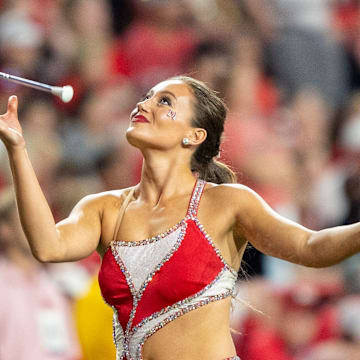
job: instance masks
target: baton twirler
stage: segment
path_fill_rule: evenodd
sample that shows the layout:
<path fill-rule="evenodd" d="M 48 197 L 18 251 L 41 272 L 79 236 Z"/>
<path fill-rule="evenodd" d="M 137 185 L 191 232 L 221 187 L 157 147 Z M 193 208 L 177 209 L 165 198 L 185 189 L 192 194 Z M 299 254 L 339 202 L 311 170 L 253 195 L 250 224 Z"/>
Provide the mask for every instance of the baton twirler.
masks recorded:
<path fill-rule="evenodd" d="M 60 98 L 63 102 L 67 103 L 72 99 L 74 92 L 72 86 L 68 85 L 61 87 L 48 85 L 46 84 L 34 81 L 0 72 L 0 78 L 16 83 L 33 88 L 39 90 L 43 91 L 48 92 Z"/>

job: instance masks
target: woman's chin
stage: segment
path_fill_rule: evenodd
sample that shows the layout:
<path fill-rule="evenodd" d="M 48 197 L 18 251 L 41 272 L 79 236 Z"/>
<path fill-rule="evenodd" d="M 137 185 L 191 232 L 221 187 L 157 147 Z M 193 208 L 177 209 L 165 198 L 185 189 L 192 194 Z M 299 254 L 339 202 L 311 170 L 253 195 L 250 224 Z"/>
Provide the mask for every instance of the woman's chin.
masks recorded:
<path fill-rule="evenodd" d="M 149 138 L 150 137 L 143 134 L 142 134 L 136 129 L 130 127 L 126 132 L 126 138 L 129 144 L 140 149 L 145 148 L 151 146 L 151 142 Z"/>

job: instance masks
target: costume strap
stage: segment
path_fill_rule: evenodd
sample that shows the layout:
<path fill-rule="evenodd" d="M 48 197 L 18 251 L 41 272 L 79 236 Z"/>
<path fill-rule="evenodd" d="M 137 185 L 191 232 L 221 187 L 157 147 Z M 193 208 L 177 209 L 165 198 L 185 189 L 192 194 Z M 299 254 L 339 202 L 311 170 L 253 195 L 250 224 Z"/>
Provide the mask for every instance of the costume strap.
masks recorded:
<path fill-rule="evenodd" d="M 113 238 L 114 242 L 116 240 L 117 234 L 119 230 L 123 216 L 128 205 L 133 196 L 135 189 L 134 187 L 133 189 L 131 189 L 123 202 L 121 208 L 120 208 L 118 216 L 115 227 Z"/>
<path fill-rule="evenodd" d="M 187 216 L 193 217 L 197 217 L 198 208 L 203 191 L 204 188 L 207 182 L 201 179 L 197 179 L 193 191 L 190 201 L 187 213 Z"/>

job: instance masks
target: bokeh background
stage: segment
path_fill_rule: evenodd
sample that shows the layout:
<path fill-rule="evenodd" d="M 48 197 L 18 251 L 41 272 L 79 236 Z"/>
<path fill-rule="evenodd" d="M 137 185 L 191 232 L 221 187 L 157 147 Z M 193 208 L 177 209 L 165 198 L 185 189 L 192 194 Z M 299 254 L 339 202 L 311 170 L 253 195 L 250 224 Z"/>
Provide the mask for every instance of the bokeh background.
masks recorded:
<path fill-rule="evenodd" d="M 47 94 L 0 80 L 0 110 L 5 113 L 8 96 L 16 93 L 20 102 L 19 114 L 30 156 L 43 189 L 57 220 L 66 216 L 79 199 L 87 194 L 134 185 L 139 179 L 142 158 L 140 153 L 128 145 L 124 136 L 130 112 L 140 97 L 154 84 L 173 75 L 188 74 L 206 82 L 226 100 L 229 110 L 221 157 L 236 170 L 240 182 L 252 187 L 279 213 L 313 229 L 351 223 L 360 220 L 360 9 L 358 0 L 15 0 L 0 0 L 0 71 L 59 86 L 70 84 L 76 89 L 74 99 L 67 105 Z M 115 359 L 111 328 L 112 314 L 101 298 L 96 280 L 100 260 L 96 254 L 81 262 L 60 264 L 39 264 L 31 257 L 17 219 L 6 151 L 0 145 L 0 360 L 102 360 Z M 233 334 L 239 356 L 244 360 L 360 360 L 360 257 L 356 256 L 335 267 L 313 270 L 264 256 L 251 247 L 246 252 L 232 314 Z"/>

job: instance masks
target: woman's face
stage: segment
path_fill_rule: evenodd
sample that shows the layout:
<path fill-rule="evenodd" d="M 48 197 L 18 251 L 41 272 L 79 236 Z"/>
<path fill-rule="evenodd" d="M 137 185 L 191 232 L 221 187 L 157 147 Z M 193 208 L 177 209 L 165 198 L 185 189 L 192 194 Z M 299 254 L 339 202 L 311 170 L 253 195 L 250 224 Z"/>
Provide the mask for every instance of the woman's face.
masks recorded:
<path fill-rule="evenodd" d="M 193 114 L 193 109 L 194 97 L 189 87 L 182 80 L 168 80 L 158 84 L 150 90 L 144 98 L 137 105 L 130 115 L 130 125 L 126 134 L 129 143 L 139 148 L 149 148 L 161 150 L 167 150 L 174 149 L 180 146 L 183 138 L 188 136 L 195 129 L 191 127 L 191 121 Z"/>

